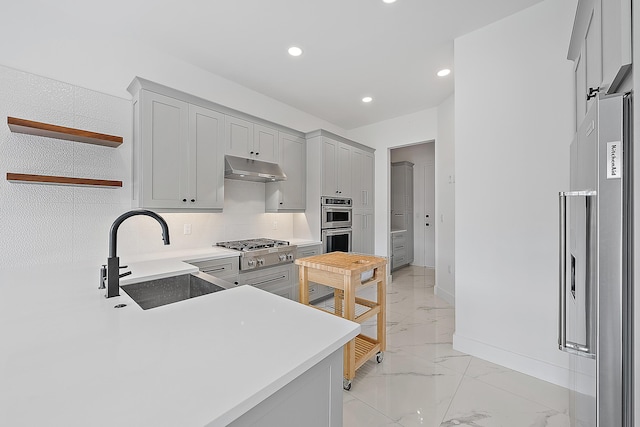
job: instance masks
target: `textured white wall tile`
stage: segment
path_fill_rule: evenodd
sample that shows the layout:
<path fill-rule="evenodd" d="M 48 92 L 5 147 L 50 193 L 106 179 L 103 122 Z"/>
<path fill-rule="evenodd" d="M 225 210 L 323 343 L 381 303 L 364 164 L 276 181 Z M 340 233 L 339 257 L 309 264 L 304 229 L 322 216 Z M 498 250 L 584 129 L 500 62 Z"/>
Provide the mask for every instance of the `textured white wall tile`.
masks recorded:
<path fill-rule="evenodd" d="M 133 114 L 131 102 L 127 102 L 128 108 L 123 108 L 123 99 L 79 87 L 75 87 L 75 112 L 80 115 L 92 118 L 99 118 L 104 121 L 117 124 L 126 123 Z"/>
<path fill-rule="evenodd" d="M 74 111 L 74 88 L 72 85 L 32 74 L 29 74 L 27 87 L 24 92 L 24 102 L 34 105 L 45 105 L 53 110 L 71 113 Z"/>
<path fill-rule="evenodd" d="M 21 265 L 29 265 L 63 263 L 71 262 L 73 218 L 73 205 L 64 203 L 29 204 L 25 203 L 7 203 L 0 205 L 0 233 L 2 240 L 0 254 L 0 266 L 7 267 Z"/>
<path fill-rule="evenodd" d="M 105 263 L 108 255 L 108 241 L 109 231 L 114 219 L 129 208 L 118 204 L 90 204 L 76 203 L 74 207 L 73 218 L 73 262 L 86 262 L 98 265 Z"/>

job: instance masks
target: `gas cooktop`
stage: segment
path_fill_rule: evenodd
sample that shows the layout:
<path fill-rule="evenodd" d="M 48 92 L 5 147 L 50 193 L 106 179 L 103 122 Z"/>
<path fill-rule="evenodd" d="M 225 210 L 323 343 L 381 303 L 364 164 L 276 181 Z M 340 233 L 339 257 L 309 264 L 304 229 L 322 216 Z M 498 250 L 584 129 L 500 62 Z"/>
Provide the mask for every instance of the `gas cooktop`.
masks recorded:
<path fill-rule="evenodd" d="M 256 239 L 250 239 L 234 241 L 223 242 L 219 242 L 215 245 L 222 247 L 230 249 L 237 250 L 245 252 L 255 250 L 267 248 L 272 248 L 276 247 L 289 246 L 289 242 L 285 241 L 263 238 Z"/>
<path fill-rule="evenodd" d="M 239 258 L 241 273 L 248 270 L 258 269 L 282 264 L 291 263 L 295 260 L 297 253 L 297 247 L 294 245 L 290 245 L 288 241 L 284 241 L 264 238 L 252 239 L 224 242 L 220 242 L 216 244 L 217 246 L 242 252 Z"/>

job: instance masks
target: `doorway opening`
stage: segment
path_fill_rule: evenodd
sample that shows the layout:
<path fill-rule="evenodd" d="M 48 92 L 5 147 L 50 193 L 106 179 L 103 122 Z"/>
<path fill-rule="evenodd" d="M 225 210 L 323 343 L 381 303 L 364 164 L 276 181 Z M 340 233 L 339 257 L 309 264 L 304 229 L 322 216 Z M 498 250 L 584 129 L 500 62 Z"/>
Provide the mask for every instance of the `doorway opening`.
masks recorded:
<path fill-rule="evenodd" d="M 435 271 L 435 243 L 436 239 L 435 202 L 435 141 L 428 141 L 390 150 L 391 176 L 391 182 L 389 187 L 391 204 L 390 208 L 391 238 L 391 268 L 394 272 L 407 265 L 427 268 Z"/>

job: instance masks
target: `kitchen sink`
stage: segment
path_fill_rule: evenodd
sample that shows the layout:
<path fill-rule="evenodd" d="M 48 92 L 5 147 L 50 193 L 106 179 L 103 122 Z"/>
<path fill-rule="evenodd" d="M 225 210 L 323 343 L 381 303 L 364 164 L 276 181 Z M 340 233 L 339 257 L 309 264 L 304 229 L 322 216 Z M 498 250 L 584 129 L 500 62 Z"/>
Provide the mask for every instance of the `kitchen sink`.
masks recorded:
<path fill-rule="evenodd" d="M 149 309 L 224 290 L 233 286 L 224 280 L 211 276 L 205 273 L 197 272 L 194 273 L 150 280 L 133 284 L 121 286 L 121 289 L 125 292 L 144 310 Z"/>

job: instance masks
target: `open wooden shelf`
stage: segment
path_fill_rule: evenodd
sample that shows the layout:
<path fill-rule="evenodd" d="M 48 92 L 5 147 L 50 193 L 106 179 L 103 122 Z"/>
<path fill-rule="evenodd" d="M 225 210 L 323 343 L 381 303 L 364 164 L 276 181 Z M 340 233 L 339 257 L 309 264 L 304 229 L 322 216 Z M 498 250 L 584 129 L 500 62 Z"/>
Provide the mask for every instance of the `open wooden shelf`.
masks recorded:
<path fill-rule="evenodd" d="M 122 187 L 122 181 L 101 180 L 85 178 L 76 178 L 56 176 L 36 175 L 12 173 L 7 173 L 6 178 L 8 181 L 15 182 L 29 183 L 52 184 L 62 185 L 81 186 L 116 188 Z"/>
<path fill-rule="evenodd" d="M 122 137 L 88 131 L 49 124 L 33 121 L 11 117 L 7 117 L 7 121 L 9 128 L 13 132 L 41 136 L 67 140 L 115 148 L 121 145 L 123 141 Z"/>

